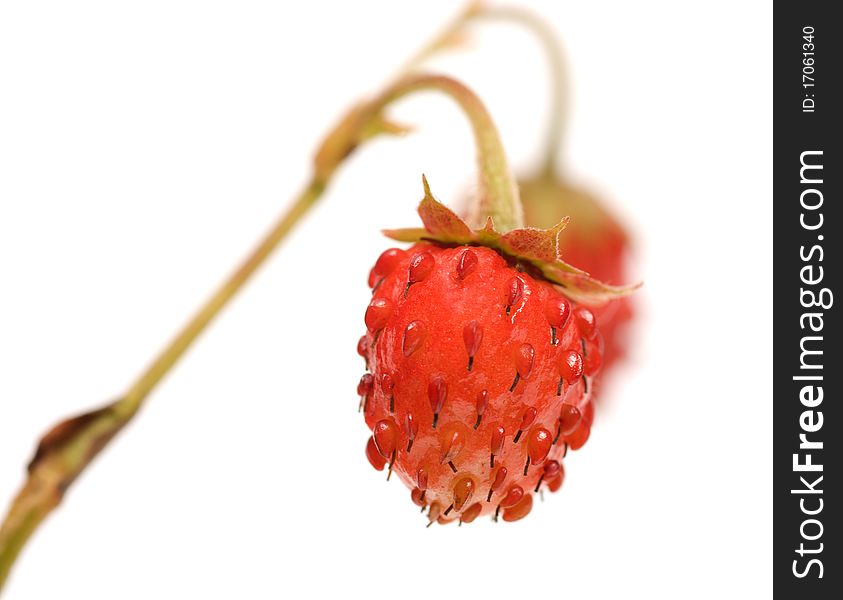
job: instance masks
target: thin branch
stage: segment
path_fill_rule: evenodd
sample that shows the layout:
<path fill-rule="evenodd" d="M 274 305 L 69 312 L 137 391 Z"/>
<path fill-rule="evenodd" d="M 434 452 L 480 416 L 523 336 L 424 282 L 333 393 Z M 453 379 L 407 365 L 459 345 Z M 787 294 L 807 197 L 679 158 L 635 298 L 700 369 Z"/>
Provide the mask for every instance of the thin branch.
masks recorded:
<path fill-rule="evenodd" d="M 242 264 L 218 289 L 150 365 L 119 399 L 99 409 L 60 422 L 43 437 L 28 468 L 28 476 L 0 528 L 0 590 L 14 562 L 28 539 L 48 514 L 59 505 L 68 488 L 79 475 L 136 414 L 149 394 L 178 361 L 204 330 L 265 261 L 321 196 L 335 171 L 350 154 L 371 137 L 402 130 L 383 118 L 383 112 L 390 104 L 412 93 L 428 90 L 441 92 L 455 100 L 469 119 L 475 136 L 482 191 L 481 206 L 495 217 L 500 227 L 518 226 L 520 216 L 517 192 L 495 127 L 483 104 L 467 87 L 448 77 L 429 75 L 419 75 L 400 80 L 375 98 L 352 109 L 328 135 L 315 156 L 312 178 L 287 211 L 281 216 Z"/>

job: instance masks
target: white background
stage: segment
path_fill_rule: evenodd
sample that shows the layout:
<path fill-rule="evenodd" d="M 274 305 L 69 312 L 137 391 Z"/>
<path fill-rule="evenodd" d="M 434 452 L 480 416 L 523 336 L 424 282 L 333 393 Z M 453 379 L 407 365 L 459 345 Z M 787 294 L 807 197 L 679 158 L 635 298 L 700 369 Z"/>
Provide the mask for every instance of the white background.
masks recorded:
<path fill-rule="evenodd" d="M 24 552 L 6 590 L 7 598 L 303 597 L 501 598 L 505 597 L 650 598 L 768 597 L 771 587 L 771 9 L 764 2 L 521 2 L 546 16 L 564 39 L 571 67 L 573 111 L 564 164 L 581 184 L 612 201 L 637 235 L 642 319 L 632 361 L 614 379 L 588 446 L 568 458 L 566 485 L 519 523 L 426 528 L 406 489 L 372 470 L 362 453 L 368 433 L 358 413 L 355 387 L 363 367 L 355 349 L 368 296 L 365 275 L 386 242 L 377 232 L 385 227 L 414 225 L 422 171 L 445 202 L 457 199 L 474 179 L 470 131 L 450 101 L 432 95 L 406 101 L 393 114 L 421 128 L 409 138 L 374 142 L 345 165 L 324 200 L 157 390 L 142 413 L 80 480 Z M 453 12 L 455 2 L 167 2 L 3 2 L 0 6 L 0 504 L 18 489 L 36 437 L 60 416 L 88 409 L 118 394 L 239 259 L 305 181 L 316 141 L 352 101 L 373 90 Z M 534 39 L 515 26 L 475 26 L 474 50 L 436 60 L 433 66 L 464 78 L 485 98 L 499 125 L 515 170 L 524 173 L 537 160 L 547 107 L 546 64 Z M 315 449 L 305 444 L 305 430 L 321 426 L 327 444 Z"/>

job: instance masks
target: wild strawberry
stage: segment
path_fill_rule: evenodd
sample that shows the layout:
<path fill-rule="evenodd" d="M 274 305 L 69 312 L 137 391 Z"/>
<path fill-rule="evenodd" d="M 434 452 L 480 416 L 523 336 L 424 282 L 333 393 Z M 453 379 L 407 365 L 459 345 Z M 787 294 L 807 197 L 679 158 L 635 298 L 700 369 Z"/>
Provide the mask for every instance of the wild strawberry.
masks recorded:
<path fill-rule="evenodd" d="M 590 379 L 596 374 L 601 364 L 599 323 L 593 312 L 577 300 L 575 292 L 617 294 L 557 260 L 556 241 L 562 226 L 547 231 L 517 230 L 501 235 L 491 227 L 472 233 L 459 218 L 433 199 L 428 190 L 419 210 L 427 230 L 388 232 L 399 239 L 427 238 L 406 250 L 389 249 L 379 258 L 369 280 L 374 294 L 365 314 L 366 334 L 357 346 L 370 368 L 358 386 L 367 424 L 373 432 L 365 451 L 374 468 L 394 471 L 411 490 L 414 503 L 428 507 L 429 522 L 471 521 L 486 513 L 510 522 L 526 516 L 532 508 L 532 495 L 543 487 L 556 492 L 563 480 L 562 462 L 568 450 L 580 448 L 588 438 L 592 416 Z M 572 292 L 563 295 L 560 284 Z"/>

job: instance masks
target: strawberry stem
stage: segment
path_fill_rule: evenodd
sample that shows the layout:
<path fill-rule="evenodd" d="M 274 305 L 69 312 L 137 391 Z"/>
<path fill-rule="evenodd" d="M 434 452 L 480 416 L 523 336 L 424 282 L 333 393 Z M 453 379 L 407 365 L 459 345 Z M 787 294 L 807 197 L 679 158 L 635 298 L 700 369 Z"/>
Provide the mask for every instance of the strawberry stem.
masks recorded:
<path fill-rule="evenodd" d="M 523 26 L 536 36 L 549 63 L 551 90 L 550 114 L 541 175 L 555 182 L 561 148 L 568 118 L 569 107 L 567 70 L 562 46 L 556 33 L 546 22 L 533 12 L 516 6 L 491 6 L 479 1 L 471 2 L 446 25 L 441 32 L 410 60 L 405 65 L 404 72 L 415 70 L 427 60 L 440 52 L 453 48 L 463 41 L 463 30 L 473 21 L 484 19 L 513 23 Z"/>
<path fill-rule="evenodd" d="M 420 74 L 406 77 L 397 81 L 368 103 L 360 104 L 346 116 L 325 140 L 315 156 L 317 179 L 327 181 L 339 165 L 365 140 L 384 131 L 393 131 L 397 127 L 384 120 L 382 113 L 387 106 L 413 93 L 424 91 L 436 91 L 446 95 L 456 102 L 470 122 L 474 136 L 477 155 L 479 183 L 478 199 L 468 222 L 478 228 L 482 228 L 488 217 L 492 218 L 497 230 L 503 232 L 522 227 L 523 219 L 517 186 L 509 168 L 505 153 L 493 120 L 479 97 L 466 86 L 455 79 L 439 75 Z"/>
<path fill-rule="evenodd" d="M 471 13 L 471 18 L 488 18 L 520 24 L 528 29 L 538 38 L 550 67 L 551 100 L 550 105 L 550 121 L 547 128 L 547 138 L 545 142 L 544 158 L 542 174 L 551 179 L 556 179 L 559 157 L 568 118 L 569 106 L 567 69 L 562 46 L 556 33 L 542 18 L 528 10 L 513 6 L 498 6 L 494 7 L 484 7 Z"/>
<path fill-rule="evenodd" d="M 421 74 L 405 78 L 387 90 L 375 104 L 384 106 L 409 94 L 419 91 L 437 91 L 447 95 L 458 104 L 470 122 L 474 136 L 477 155 L 479 186 L 477 202 L 468 219 L 469 223 L 481 229 L 489 218 L 493 219 L 497 231 L 504 232 L 523 227 L 523 218 L 517 185 L 511 171 L 496 127 L 488 111 L 478 96 L 465 85 L 454 79 L 445 76 Z"/>

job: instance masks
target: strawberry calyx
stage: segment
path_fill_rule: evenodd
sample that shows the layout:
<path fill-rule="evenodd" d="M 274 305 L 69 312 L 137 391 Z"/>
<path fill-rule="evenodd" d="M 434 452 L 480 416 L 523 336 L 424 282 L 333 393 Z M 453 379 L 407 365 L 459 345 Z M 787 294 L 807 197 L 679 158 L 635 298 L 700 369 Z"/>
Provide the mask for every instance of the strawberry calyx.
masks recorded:
<path fill-rule="evenodd" d="M 424 195 L 417 209 L 424 227 L 383 230 L 384 235 L 397 241 L 408 242 L 432 242 L 443 245 L 471 245 L 488 247 L 525 266 L 531 267 L 545 279 L 561 288 L 574 299 L 589 304 L 600 304 L 629 294 L 638 288 L 640 284 L 621 286 L 609 285 L 591 277 L 588 273 L 565 262 L 561 257 L 559 238 L 569 221 L 567 216 L 554 226 L 546 229 L 528 227 L 513 229 L 503 233 L 497 230 L 492 217 L 487 217 L 485 224 L 481 229 L 473 229 L 453 211 L 433 197 L 427 179 L 423 176 Z"/>

